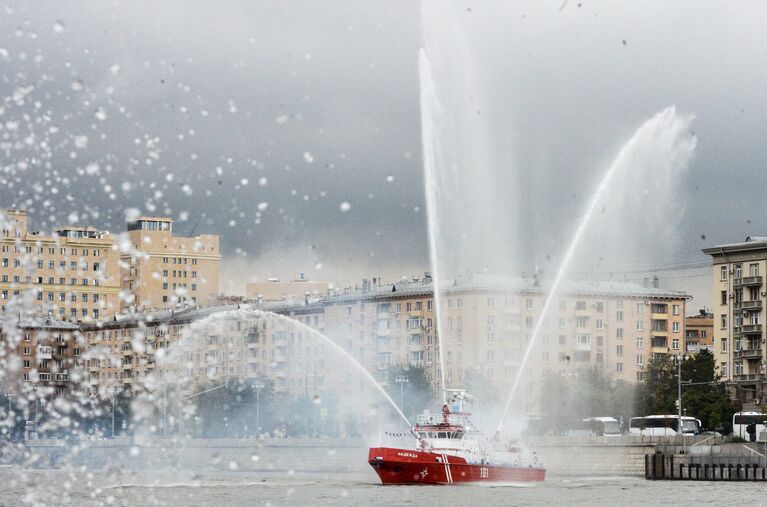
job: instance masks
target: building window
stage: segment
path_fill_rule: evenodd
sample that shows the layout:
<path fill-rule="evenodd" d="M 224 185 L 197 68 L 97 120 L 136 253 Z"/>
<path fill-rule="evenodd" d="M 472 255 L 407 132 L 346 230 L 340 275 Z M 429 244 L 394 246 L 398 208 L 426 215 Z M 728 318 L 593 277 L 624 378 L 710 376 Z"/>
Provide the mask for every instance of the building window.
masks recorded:
<path fill-rule="evenodd" d="M 728 349 L 727 344 L 728 341 L 727 338 L 723 338 L 719 341 L 721 341 L 721 351 L 723 352 L 727 352 Z"/>
<path fill-rule="evenodd" d="M 672 312 L 674 316 L 679 316 L 680 314 L 680 305 L 676 305 L 676 304 L 672 306 Z"/>
<path fill-rule="evenodd" d="M 533 307 L 533 299 L 531 298 L 527 298 L 526 301 L 526 309 L 532 309 Z"/>
<path fill-rule="evenodd" d="M 639 366 L 643 366 L 644 364 L 644 356 L 640 354 L 639 353 L 636 357 L 636 365 Z"/>
<path fill-rule="evenodd" d="M 616 348 L 616 355 L 618 356 L 622 356 L 623 354 L 623 345 L 617 345 Z"/>
<path fill-rule="evenodd" d="M 636 330 L 638 331 L 642 331 L 643 329 L 643 321 L 639 320 L 637 321 L 636 322 Z"/>
<path fill-rule="evenodd" d="M 636 348 L 638 349 L 642 349 L 643 347 L 643 337 L 637 337 L 636 340 Z"/>
<path fill-rule="evenodd" d="M 616 320 L 620 322 L 624 321 L 623 320 L 623 311 L 616 311 Z"/>
<path fill-rule="evenodd" d="M 726 266 L 722 266 L 720 269 L 720 280 L 722 281 L 726 281 L 727 279 L 727 268 Z"/>
<path fill-rule="evenodd" d="M 679 332 L 680 328 L 679 327 L 679 322 L 673 322 L 672 325 L 672 331 L 675 332 Z"/>
<path fill-rule="evenodd" d="M 672 349 L 677 350 L 679 349 L 679 340 L 678 338 L 674 338 L 673 340 L 672 338 Z"/>
<path fill-rule="evenodd" d="M 623 337 L 623 328 L 617 328 L 616 331 L 616 338 L 618 339 L 622 339 Z"/>
<path fill-rule="evenodd" d="M 618 373 L 622 373 L 623 371 L 623 364 L 622 362 L 618 362 L 617 364 L 616 362 L 616 372 Z"/>
<path fill-rule="evenodd" d="M 728 375 L 728 363 L 726 362 L 721 362 L 720 369 L 722 377 L 725 377 L 725 379 Z"/>
<path fill-rule="evenodd" d="M 726 329 L 727 327 L 727 315 L 725 314 L 721 314 L 721 319 L 720 326 L 721 324 L 721 329 Z"/>
<path fill-rule="evenodd" d="M 576 310 L 586 310 L 586 302 L 584 301 L 576 301 Z"/>

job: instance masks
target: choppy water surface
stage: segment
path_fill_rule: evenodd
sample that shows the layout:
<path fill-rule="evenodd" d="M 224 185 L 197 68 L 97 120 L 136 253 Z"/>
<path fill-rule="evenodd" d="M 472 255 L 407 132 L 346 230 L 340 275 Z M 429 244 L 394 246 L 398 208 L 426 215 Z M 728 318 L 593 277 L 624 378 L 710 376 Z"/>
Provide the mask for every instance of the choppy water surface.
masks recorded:
<path fill-rule="evenodd" d="M 611 477 L 551 478 L 543 483 L 490 485 L 436 486 L 381 486 L 367 476 L 354 475 L 333 478 L 245 472 L 189 474 L 169 471 L 126 474 L 107 471 L 79 475 L 84 480 L 72 481 L 68 472 L 61 470 L 27 470 L 21 475 L 18 470 L 6 469 L 0 471 L 3 487 L 0 493 L 0 505 L 19 505 L 24 503 L 54 505 L 157 505 L 180 506 L 267 505 L 366 505 L 373 504 L 396 505 L 556 505 L 564 502 L 568 505 L 671 505 L 713 504 L 722 505 L 767 505 L 766 486 L 756 483 L 668 482 L 652 482 L 639 478 Z"/>

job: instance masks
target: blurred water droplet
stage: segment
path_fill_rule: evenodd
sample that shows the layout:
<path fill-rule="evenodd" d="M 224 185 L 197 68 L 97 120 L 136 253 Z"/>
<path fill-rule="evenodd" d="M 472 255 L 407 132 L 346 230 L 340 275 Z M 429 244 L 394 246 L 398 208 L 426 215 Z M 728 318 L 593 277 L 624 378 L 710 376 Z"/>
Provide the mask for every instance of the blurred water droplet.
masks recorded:
<path fill-rule="evenodd" d="M 392 175 L 387 175 L 386 177 L 386 181 L 391 183 L 392 182 L 394 181 L 394 176 Z"/>
<path fill-rule="evenodd" d="M 343 212 L 348 212 L 351 208 L 351 204 L 348 202 L 345 201 L 341 203 L 339 209 Z"/>
<path fill-rule="evenodd" d="M 84 84 L 82 80 L 78 79 L 74 79 L 71 83 L 71 89 L 75 91 L 82 91 L 84 87 Z"/>
<path fill-rule="evenodd" d="M 308 163 L 312 163 L 314 162 L 314 158 L 312 154 L 309 152 L 305 152 L 303 155 L 304 160 Z"/>
<path fill-rule="evenodd" d="M 56 20 L 53 25 L 53 28 L 54 32 L 59 33 L 63 33 L 66 28 L 66 26 L 64 22 L 60 20 Z"/>

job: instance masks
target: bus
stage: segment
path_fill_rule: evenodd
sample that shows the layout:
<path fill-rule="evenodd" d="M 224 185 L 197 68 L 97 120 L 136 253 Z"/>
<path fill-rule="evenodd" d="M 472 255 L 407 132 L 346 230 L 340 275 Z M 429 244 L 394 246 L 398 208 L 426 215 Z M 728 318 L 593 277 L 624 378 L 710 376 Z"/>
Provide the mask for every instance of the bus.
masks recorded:
<path fill-rule="evenodd" d="M 747 430 L 749 424 L 755 424 L 755 432 L 754 434 L 757 440 L 761 441 L 765 440 L 764 436 L 764 432 L 767 432 L 767 414 L 756 412 L 738 412 L 733 415 L 733 435 L 740 437 L 746 440 L 750 440 L 750 435 Z"/>
<path fill-rule="evenodd" d="M 629 434 L 633 436 L 673 436 L 679 434 L 678 427 L 678 415 L 651 415 L 642 417 L 634 417 L 630 418 Z M 696 435 L 700 433 L 701 425 L 701 421 L 693 417 L 687 416 L 682 416 L 682 429 L 681 434 L 692 435 Z"/>
<path fill-rule="evenodd" d="M 567 432 L 569 436 L 599 436 L 612 437 L 621 435 L 621 430 L 619 422 L 614 417 L 589 417 L 577 422 L 572 426 L 576 426 Z"/>

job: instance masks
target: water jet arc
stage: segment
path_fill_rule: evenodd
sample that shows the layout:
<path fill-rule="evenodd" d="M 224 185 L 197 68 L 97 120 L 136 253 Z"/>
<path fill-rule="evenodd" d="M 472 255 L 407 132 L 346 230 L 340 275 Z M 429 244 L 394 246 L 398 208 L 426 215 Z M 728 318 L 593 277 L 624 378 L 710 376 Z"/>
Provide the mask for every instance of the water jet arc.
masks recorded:
<path fill-rule="evenodd" d="M 637 145 L 647 135 L 657 134 L 656 130 L 665 128 L 674 135 L 678 135 L 693 120 L 692 116 L 685 120 L 678 117 L 674 106 L 670 106 L 645 122 L 625 144 L 604 175 L 602 180 L 592 195 L 591 199 L 566 251 L 562 262 L 547 296 L 527 346 L 513 383 L 511 391 L 505 403 L 497 429 L 500 432 L 511 404 L 517 391 L 534 346 L 540 333 L 551 305 L 560 288 L 562 282 L 576 251 L 591 220 L 597 205 L 604 196 L 610 182 L 616 173 L 627 166 L 626 162 Z M 658 146 L 662 149 L 668 149 L 676 140 L 672 137 L 660 139 L 663 143 Z M 682 163 L 686 163 L 695 145 L 694 139 L 690 144 L 689 154 L 686 153 Z"/>

